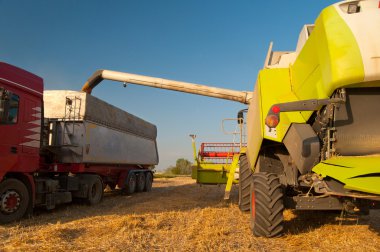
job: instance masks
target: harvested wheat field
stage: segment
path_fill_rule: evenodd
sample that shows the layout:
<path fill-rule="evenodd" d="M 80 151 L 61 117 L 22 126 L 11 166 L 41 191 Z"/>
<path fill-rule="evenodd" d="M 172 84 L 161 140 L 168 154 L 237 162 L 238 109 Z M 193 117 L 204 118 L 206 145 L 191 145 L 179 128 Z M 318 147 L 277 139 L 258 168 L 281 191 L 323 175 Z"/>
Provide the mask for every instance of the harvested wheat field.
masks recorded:
<path fill-rule="evenodd" d="M 237 187 L 233 192 L 231 202 L 227 203 L 223 201 L 223 187 L 213 186 L 199 186 L 189 177 L 156 179 L 152 192 L 124 196 L 115 193 L 106 195 L 102 203 L 96 206 L 73 204 L 62 206 L 51 212 L 39 210 L 32 219 L 25 219 L 18 223 L 0 227 L 0 251 L 60 251 L 83 250 L 118 251 L 223 251 L 360 251 L 380 251 L 380 212 L 372 211 L 369 217 L 363 217 L 358 220 L 346 218 L 340 226 L 337 213 L 316 213 L 308 212 L 296 217 L 292 211 L 285 211 L 286 234 L 282 237 L 274 239 L 255 238 L 250 234 L 248 213 L 240 213 L 237 204 Z"/>

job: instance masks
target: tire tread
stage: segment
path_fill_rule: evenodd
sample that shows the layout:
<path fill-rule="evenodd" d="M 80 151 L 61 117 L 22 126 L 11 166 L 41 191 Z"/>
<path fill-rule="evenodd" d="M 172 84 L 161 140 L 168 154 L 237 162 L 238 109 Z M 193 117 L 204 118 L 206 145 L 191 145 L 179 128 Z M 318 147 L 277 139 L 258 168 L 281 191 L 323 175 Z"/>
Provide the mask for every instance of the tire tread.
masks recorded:
<path fill-rule="evenodd" d="M 282 235 L 283 229 L 283 212 L 284 208 L 283 201 L 283 194 L 281 185 L 279 180 L 276 174 L 264 172 L 260 172 L 252 175 L 252 184 L 251 189 L 255 194 L 255 202 L 251 202 L 255 205 L 255 218 L 253 218 L 251 213 L 251 225 L 252 231 L 255 236 L 264 237 L 277 237 Z"/>
<path fill-rule="evenodd" d="M 244 212 L 249 211 L 250 209 L 250 185 L 252 178 L 252 172 L 250 168 L 249 167 L 246 155 L 241 155 L 240 157 L 239 172 L 239 209 Z"/>

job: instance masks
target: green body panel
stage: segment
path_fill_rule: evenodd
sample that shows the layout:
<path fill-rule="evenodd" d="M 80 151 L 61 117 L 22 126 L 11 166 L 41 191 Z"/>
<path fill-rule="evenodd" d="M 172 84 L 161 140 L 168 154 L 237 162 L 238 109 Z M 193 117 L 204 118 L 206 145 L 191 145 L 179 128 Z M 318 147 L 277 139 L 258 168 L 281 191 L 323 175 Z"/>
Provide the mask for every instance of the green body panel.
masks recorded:
<path fill-rule="evenodd" d="M 196 180 L 197 183 L 202 184 L 226 184 L 228 179 L 227 175 L 227 171 L 217 170 L 213 170 L 197 169 L 197 167 L 193 167 L 193 173 L 192 178 Z"/>
<path fill-rule="evenodd" d="M 361 157 L 343 156 L 339 156 L 324 161 L 315 166 L 312 170 L 323 177 L 330 177 L 339 181 L 345 184 L 345 188 L 347 189 L 366 192 L 380 195 L 380 156 L 367 156 Z"/>
<path fill-rule="evenodd" d="M 229 176 L 231 165 L 227 164 L 214 164 L 204 163 L 200 163 L 198 164 L 194 164 L 192 171 L 192 178 L 196 180 L 198 184 L 227 184 Z M 233 179 L 232 183 L 238 183 L 238 181 Z"/>

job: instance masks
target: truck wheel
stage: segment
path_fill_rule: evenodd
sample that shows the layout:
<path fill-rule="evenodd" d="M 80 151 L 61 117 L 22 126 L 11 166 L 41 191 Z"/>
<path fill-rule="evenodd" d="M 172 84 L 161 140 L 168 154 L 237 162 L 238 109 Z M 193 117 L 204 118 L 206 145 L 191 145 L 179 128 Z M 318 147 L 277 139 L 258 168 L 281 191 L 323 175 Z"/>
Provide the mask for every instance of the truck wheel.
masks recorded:
<path fill-rule="evenodd" d="M 252 173 L 249 167 L 246 155 L 242 155 L 241 157 L 240 155 L 239 174 L 239 182 L 238 186 L 239 192 L 239 207 L 241 211 L 249 211 L 250 207 L 250 186 L 252 179 Z"/>
<path fill-rule="evenodd" d="M 255 236 L 264 237 L 276 237 L 281 236 L 283 229 L 283 211 L 284 207 L 283 202 L 283 194 L 280 182 L 276 174 L 263 172 L 254 174 L 250 188 L 250 208 L 251 230 Z"/>
<path fill-rule="evenodd" d="M 146 181 L 145 174 L 142 172 L 137 175 L 136 187 L 136 191 L 138 192 L 142 192 L 144 190 Z"/>
<path fill-rule="evenodd" d="M 145 185 L 144 191 L 146 192 L 150 192 L 152 189 L 153 177 L 151 172 L 147 172 L 146 174 Z"/>
<path fill-rule="evenodd" d="M 30 197 L 26 185 L 20 181 L 16 179 L 7 179 L 0 183 L 0 223 L 3 224 L 12 222 L 21 219 L 25 214 L 29 205 Z"/>
<path fill-rule="evenodd" d="M 134 193 L 136 189 L 136 174 L 134 172 L 130 172 L 126 180 L 126 182 L 124 191 L 126 195 L 130 195 Z"/>
<path fill-rule="evenodd" d="M 98 176 L 92 176 L 94 177 L 89 180 L 88 189 L 87 203 L 91 205 L 93 205 L 97 204 L 102 200 L 104 191 L 103 184 L 101 178 Z"/>

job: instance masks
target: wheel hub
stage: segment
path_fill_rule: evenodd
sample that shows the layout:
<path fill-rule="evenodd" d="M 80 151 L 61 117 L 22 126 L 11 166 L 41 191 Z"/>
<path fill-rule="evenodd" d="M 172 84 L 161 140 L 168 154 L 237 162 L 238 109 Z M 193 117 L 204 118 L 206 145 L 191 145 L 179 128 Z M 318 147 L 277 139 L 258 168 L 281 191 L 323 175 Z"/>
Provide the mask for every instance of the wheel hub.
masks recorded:
<path fill-rule="evenodd" d="M 12 213 L 18 210 L 19 206 L 20 206 L 21 198 L 19 194 L 15 191 L 11 190 L 6 191 L 2 196 L 1 194 L 0 201 L 1 211 L 7 213 Z"/>

